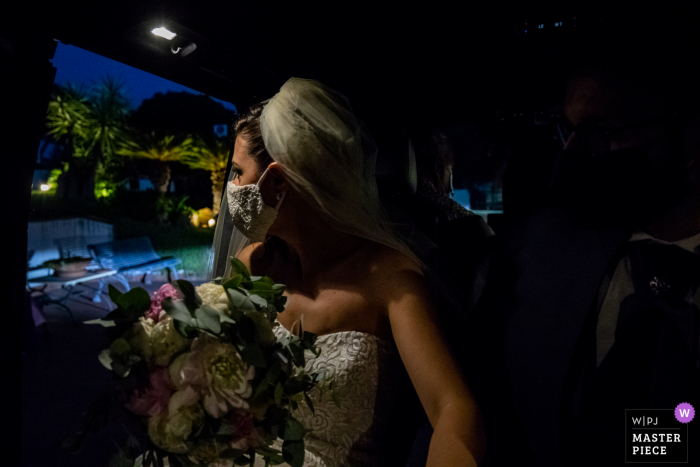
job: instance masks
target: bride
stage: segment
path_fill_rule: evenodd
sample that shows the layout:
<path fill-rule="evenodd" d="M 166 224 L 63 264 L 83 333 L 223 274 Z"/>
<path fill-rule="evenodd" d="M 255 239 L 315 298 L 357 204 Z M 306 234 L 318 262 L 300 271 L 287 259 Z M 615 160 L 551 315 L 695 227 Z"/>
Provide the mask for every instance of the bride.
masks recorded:
<path fill-rule="evenodd" d="M 342 403 L 338 407 L 327 394 L 313 393 L 315 413 L 301 407 L 300 419 L 307 429 L 305 466 L 383 465 L 392 454 L 382 449 L 396 389 L 397 371 L 404 365 L 434 430 L 428 455 L 429 466 L 474 466 L 481 460 L 486 445 L 480 411 L 441 334 L 425 281 L 422 263 L 390 227 L 379 203 L 374 175 L 375 145 L 343 96 L 316 81 L 291 78 L 271 100 L 254 107 L 237 121 L 231 181 L 227 183 L 224 205 L 215 240 L 214 274 L 229 275 L 228 256 L 238 256 L 255 275 L 267 275 L 286 286 L 287 308 L 278 317 L 277 333 L 295 332 L 299 322 L 305 330 L 317 334 L 321 357 L 308 359 L 307 367 L 334 376 Z"/>

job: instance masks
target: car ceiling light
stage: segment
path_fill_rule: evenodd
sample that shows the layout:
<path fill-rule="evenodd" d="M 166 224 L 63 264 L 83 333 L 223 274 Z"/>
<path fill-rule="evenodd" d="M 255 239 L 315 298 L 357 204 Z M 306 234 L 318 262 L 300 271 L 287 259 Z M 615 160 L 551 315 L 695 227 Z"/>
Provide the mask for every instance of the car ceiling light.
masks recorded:
<path fill-rule="evenodd" d="M 161 37 L 162 37 L 168 40 L 172 40 L 176 35 L 176 34 L 163 27 L 158 27 L 160 28 L 154 28 L 151 32 L 155 35 Z"/>

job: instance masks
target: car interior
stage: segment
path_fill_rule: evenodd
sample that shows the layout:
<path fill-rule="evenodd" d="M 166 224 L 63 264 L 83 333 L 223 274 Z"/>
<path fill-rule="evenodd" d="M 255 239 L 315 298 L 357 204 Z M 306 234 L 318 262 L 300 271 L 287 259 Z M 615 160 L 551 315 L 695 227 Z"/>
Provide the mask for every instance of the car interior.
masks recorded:
<path fill-rule="evenodd" d="M 593 0 L 565 2 L 526 1 L 383 3 L 372 2 L 280 3 L 254 2 L 123 0 L 45 2 L 25 0 L 14 6 L 22 11 L 0 17 L 0 57 L 5 115 L 12 121 L 5 126 L 6 169 L 14 174 L 3 187 L 12 231 L 12 272 L 26 268 L 26 233 L 30 185 L 45 114 L 56 70 L 50 62 L 58 40 L 156 75 L 233 104 L 241 111 L 272 96 L 290 76 L 315 79 L 346 95 L 359 119 L 365 123 L 378 147 L 377 174 L 378 190 L 394 223 L 421 231 L 448 264 L 468 264 L 473 275 L 458 278 L 470 304 L 475 304 L 486 279 L 492 242 L 525 215 L 548 204 L 547 191 L 556 152 L 566 141 L 571 129 L 562 110 L 568 75 L 579 59 L 647 30 L 654 35 L 658 25 L 683 13 L 668 6 L 644 6 L 638 2 Z M 453 186 L 456 191 L 471 188 L 471 209 L 481 215 L 451 220 L 416 200 L 417 174 L 413 135 L 432 129 L 442 129 L 454 144 Z M 473 188 L 486 185 L 499 191 L 494 197 L 478 199 Z M 19 297 L 21 274 L 14 272 L 10 288 Z M 152 32 L 160 27 L 177 35 L 170 40 Z"/>

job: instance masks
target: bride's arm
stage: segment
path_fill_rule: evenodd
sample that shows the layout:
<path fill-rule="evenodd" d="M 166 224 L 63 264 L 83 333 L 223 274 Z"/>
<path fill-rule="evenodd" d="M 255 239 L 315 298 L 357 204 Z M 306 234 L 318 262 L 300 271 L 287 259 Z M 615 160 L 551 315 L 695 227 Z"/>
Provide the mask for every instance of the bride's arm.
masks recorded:
<path fill-rule="evenodd" d="M 432 426 L 433 432 L 428 457 L 427 466 L 474 466 L 483 459 L 486 441 L 481 413 L 467 384 L 440 331 L 422 273 L 416 268 L 409 267 L 388 272 L 382 287 L 384 296 L 388 297 L 387 310 L 393 336 L 402 359 Z"/>

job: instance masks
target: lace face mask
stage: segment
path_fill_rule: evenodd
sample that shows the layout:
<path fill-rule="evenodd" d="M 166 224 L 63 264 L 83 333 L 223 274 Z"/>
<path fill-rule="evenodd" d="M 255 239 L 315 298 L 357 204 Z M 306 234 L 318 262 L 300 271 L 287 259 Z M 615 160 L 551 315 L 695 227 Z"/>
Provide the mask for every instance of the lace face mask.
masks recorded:
<path fill-rule="evenodd" d="M 234 226 L 238 229 L 252 242 L 260 242 L 264 241 L 267 233 L 277 217 L 278 210 L 285 196 L 286 192 L 280 196 L 277 204 L 274 208 L 265 204 L 260 192 L 260 185 L 267 173 L 267 169 L 256 184 L 237 186 L 233 182 L 229 182 L 227 186 L 227 198 L 230 212 Z"/>

